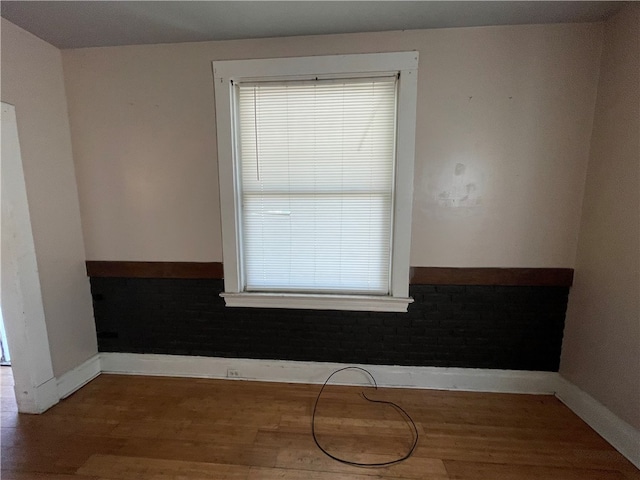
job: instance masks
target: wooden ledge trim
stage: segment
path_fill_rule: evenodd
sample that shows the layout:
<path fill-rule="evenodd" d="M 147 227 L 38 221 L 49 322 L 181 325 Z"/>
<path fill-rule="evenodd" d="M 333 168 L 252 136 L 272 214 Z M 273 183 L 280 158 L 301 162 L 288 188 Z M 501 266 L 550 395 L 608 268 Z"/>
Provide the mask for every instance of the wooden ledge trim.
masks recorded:
<path fill-rule="evenodd" d="M 223 268 L 221 262 L 144 262 L 122 261 L 86 261 L 87 276 L 92 277 L 114 277 L 137 278 L 164 278 L 219 279 L 223 279 Z"/>
<path fill-rule="evenodd" d="M 490 285 L 513 286 L 557 286 L 568 287 L 572 285 L 574 269 L 562 268 L 462 268 L 440 267 L 411 267 L 410 284 L 449 285 Z M 87 276 L 94 277 L 152 278 L 217 279 L 223 279 L 223 266 L 221 262 L 143 262 L 121 261 L 86 261 Z"/>
<path fill-rule="evenodd" d="M 411 267 L 410 284 L 446 285 L 533 286 L 552 286 L 571 287 L 573 280 L 574 269 L 564 268 L 462 268 L 440 267 Z"/>

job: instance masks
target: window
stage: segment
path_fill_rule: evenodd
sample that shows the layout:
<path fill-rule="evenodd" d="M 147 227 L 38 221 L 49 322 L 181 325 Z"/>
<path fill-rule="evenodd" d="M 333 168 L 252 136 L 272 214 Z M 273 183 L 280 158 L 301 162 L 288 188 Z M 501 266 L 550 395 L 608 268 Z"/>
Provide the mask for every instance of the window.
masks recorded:
<path fill-rule="evenodd" d="M 417 64 L 417 52 L 214 62 L 214 69 L 225 279 L 225 301 L 228 306 L 404 311 L 409 301 L 408 286 Z"/>

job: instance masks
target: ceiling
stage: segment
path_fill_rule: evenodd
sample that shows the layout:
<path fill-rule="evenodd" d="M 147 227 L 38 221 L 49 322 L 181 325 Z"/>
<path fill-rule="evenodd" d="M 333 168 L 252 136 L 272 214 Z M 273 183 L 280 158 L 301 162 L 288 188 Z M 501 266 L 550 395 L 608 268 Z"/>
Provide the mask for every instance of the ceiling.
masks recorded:
<path fill-rule="evenodd" d="M 1 0 L 0 13 L 6 19 L 59 48 L 70 48 L 140 44 L 168 43 L 342 33 L 473 26 L 580 22 L 604 21 L 621 8 L 623 2 L 541 1 L 266 1 L 12 1 Z"/>

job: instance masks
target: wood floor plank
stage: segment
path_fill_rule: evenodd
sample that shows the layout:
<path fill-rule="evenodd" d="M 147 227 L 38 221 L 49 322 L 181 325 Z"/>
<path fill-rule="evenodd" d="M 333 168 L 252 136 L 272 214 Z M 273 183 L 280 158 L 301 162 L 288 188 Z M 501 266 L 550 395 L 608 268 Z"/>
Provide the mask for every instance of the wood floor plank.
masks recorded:
<path fill-rule="evenodd" d="M 105 480 L 95 476 L 88 476 L 73 474 L 56 474 L 48 473 L 28 472 L 6 471 L 2 471 L 2 480 Z"/>
<path fill-rule="evenodd" d="M 442 460 L 436 459 L 422 458 L 414 456 L 403 462 L 391 466 L 368 469 L 344 464 L 331 459 L 316 448 L 311 450 L 286 448 L 278 456 L 276 464 L 277 468 L 311 471 L 362 474 L 364 470 L 369 474 L 382 475 L 390 477 L 396 477 L 412 479 L 448 480 L 448 476 Z M 399 457 L 388 455 L 378 455 L 368 453 L 364 454 L 353 454 L 349 456 L 348 460 L 365 463 L 377 463 L 394 460 Z"/>
<path fill-rule="evenodd" d="M 298 470 L 292 469 L 251 467 L 247 480 L 345 480 L 371 480 L 375 478 L 383 478 L 391 480 L 401 480 L 401 477 L 384 476 L 375 470 L 365 470 L 360 474 Z"/>
<path fill-rule="evenodd" d="M 429 423 L 426 429 L 421 434 L 459 436 L 494 439 L 507 438 L 518 441 L 525 441 L 529 440 L 538 441 L 565 442 L 574 448 L 579 445 L 585 448 L 608 448 L 609 444 L 599 435 L 593 435 L 593 431 L 584 422 L 576 428 L 536 428 L 513 425 L 509 426 L 479 425 L 461 424 L 453 423 Z"/>
<path fill-rule="evenodd" d="M 121 455 L 160 459 L 242 465 L 249 466 L 274 466 L 278 452 L 277 447 L 245 444 L 223 444 L 177 440 L 136 438 L 126 439 L 120 453 Z"/>
<path fill-rule="evenodd" d="M 17 403 L 15 399 L 15 396 L 13 392 L 13 387 L 11 387 L 11 393 L 5 393 L 0 396 L 0 410 L 2 413 L 7 412 L 17 412 Z"/>
<path fill-rule="evenodd" d="M 612 448 L 606 446 L 600 449 L 584 449 L 578 448 L 574 449 L 568 458 L 571 464 L 578 467 L 594 469 L 617 470 L 624 474 L 626 479 L 633 480 L 640 480 L 640 471 L 629 461 Z"/>
<path fill-rule="evenodd" d="M 117 480 L 136 480 L 150 478 L 157 480 L 174 480 L 178 478 L 196 478 L 200 480 L 243 480 L 247 478 L 250 467 L 236 465 L 156 459 L 123 456 L 101 455 L 94 455 L 89 458 L 84 465 L 77 470 L 77 474 L 101 477 Z"/>
<path fill-rule="evenodd" d="M 382 434 L 394 436 L 410 436 L 414 433 L 409 423 L 404 420 L 388 420 L 372 418 L 352 418 L 341 416 L 333 417 L 317 416 L 316 421 L 316 430 L 320 435 L 324 432 L 341 431 L 346 431 L 358 435 L 382 435 Z M 311 423 L 309 416 L 282 415 L 276 427 L 276 428 L 303 433 L 310 431 Z M 421 424 L 416 424 L 419 435 L 424 434 L 424 430 Z"/>
<path fill-rule="evenodd" d="M 609 470 L 595 470 L 583 468 L 570 468 L 529 465 L 520 465 L 454 461 L 445 460 L 444 464 L 449 475 L 452 480 L 559 480 L 625 480 L 622 472 Z"/>
<path fill-rule="evenodd" d="M 63 436 L 38 436 L 29 434 L 18 441 L 8 446 L 3 443 L 2 448 L 2 470 L 30 471 L 48 473 L 72 473 L 88 459 L 92 454 L 109 454 L 117 452 L 122 448 L 123 440 L 104 437 L 79 435 Z"/>
<path fill-rule="evenodd" d="M 416 456 L 431 458 L 439 458 L 443 460 L 465 460 L 477 462 L 524 465 L 531 465 L 565 467 L 571 467 L 570 463 L 563 452 L 554 452 L 547 450 L 542 451 L 523 448 L 510 448 L 507 441 L 501 446 L 488 446 L 478 442 L 464 439 L 423 437 L 420 442 L 415 452 Z"/>

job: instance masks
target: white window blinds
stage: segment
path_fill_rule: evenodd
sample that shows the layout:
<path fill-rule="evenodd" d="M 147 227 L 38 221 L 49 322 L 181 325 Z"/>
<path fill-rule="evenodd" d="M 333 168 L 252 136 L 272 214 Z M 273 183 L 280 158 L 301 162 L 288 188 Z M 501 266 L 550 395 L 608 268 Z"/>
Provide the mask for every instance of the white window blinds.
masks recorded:
<path fill-rule="evenodd" d="M 332 292 L 388 295 L 390 276 L 396 117 L 396 76 L 380 78 L 248 83 L 236 84 L 238 143 L 241 208 L 240 212 L 243 271 L 246 291 Z"/>

